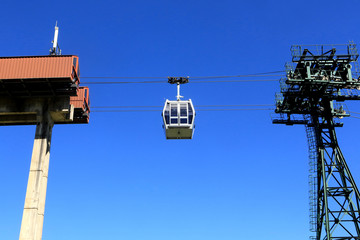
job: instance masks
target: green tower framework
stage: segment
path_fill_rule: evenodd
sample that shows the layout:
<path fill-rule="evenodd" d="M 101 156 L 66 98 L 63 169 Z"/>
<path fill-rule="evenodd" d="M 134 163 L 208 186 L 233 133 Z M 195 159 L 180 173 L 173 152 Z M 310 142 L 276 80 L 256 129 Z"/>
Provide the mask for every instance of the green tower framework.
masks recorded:
<path fill-rule="evenodd" d="M 286 71 L 286 78 L 280 80 L 281 93 L 276 94 L 276 115 L 273 119 L 273 124 L 284 124 L 288 125 L 305 124 L 309 147 L 310 171 L 309 179 L 310 189 L 309 193 L 310 201 L 310 230 L 315 233 L 310 239 L 323 240 L 351 240 L 360 239 L 360 194 L 339 146 L 336 135 L 335 128 L 344 126 L 340 119 L 350 116 L 343 102 L 347 100 L 360 100 L 360 87 L 359 66 L 357 60 L 359 55 L 354 42 L 344 45 L 296 45 L 291 47 L 292 62 L 285 65 Z"/>

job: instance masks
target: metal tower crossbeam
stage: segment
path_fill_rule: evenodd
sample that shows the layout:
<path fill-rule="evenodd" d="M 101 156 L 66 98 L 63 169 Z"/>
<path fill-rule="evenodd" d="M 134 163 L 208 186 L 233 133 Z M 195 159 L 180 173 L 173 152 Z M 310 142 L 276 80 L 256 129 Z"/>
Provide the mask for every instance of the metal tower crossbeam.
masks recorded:
<path fill-rule="evenodd" d="M 276 95 L 276 108 L 275 112 L 279 114 L 272 123 L 290 125 L 303 123 L 306 127 L 309 146 L 310 170 L 309 182 L 310 186 L 310 216 L 311 230 L 316 232 L 316 236 L 311 238 L 318 240 L 351 240 L 360 239 L 360 195 L 337 141 L 335 127 L 340 127 L 344 125 L 339 119 L 349 116 L 345 106 L 334 101 L 360 100 L 359 88 L 360 90 L 360 81 L 357 64 L 358 55 L 355 44 L 351 43 L 347 45 L 336 46 L 331 45 L 295 46 L 291 47 L 292 55 L 292 62 L 297 65 L 293 68 L 291 64 L 286 65 L 287 74 L 286 79 L 280 79 L 281 93 Z"/>

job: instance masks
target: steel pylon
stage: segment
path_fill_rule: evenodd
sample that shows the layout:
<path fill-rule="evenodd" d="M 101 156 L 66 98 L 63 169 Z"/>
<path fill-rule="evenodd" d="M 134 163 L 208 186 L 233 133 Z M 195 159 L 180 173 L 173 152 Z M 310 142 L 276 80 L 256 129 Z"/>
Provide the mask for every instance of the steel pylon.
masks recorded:
<path fill-rule="evenodd" d="M 352 176 L 338 143 L 335 131 L 335 127 L 329 106 L 325 111 L 329 111 L 328 117 L 319 118 L 316 116 L 312 116 L 308 124 L 313 128 L 317 146 L 316 153 L 317 158 L 316 167 L 317 168 L 315 181 L 317 181 L 314 186 L 316 186 L 315 193 L 317 197 L 316 206 L 316 213 L 315 229 L 316 235 L 313 239 L 320 240 L 328 239 L 341 240 L 360 239 L 360 226 L 359 203 L 360 197 L 358 189 Z"/>
<path fill-rule="evenodd" d="M 310 172 L 309 178 L 310 188 L 309 194 L 310 200 L 310 230 L 315 232 L 315 236 L 311 236 L 311 239 L 322 240 L 351 240 L 360 239 L 360 194 L 339 146 L 335 131 L 335 127 L 342 127 L 341 118 L 349 116 L 345 106 L 335 101 L 360 100 L 360 95 L 357 89 L 360 89 L 360 81 L 357 62 L 358 55 L 354 43 L 346 44 L 343 52 L 339 51 L 333 46 L 323 46 L 319 45 L 311 46 L 316 49 L 310 51 L 308 46 L 292 46 L 292 60 L 296 65 L 295 69 L 288 63 L 286 79 L 281 79 L 281 94 L 277 95 L 275 112 L 279 114 L 272 122 L 290 125 L 304 124 L 306 128 L 309 146 Z"/>

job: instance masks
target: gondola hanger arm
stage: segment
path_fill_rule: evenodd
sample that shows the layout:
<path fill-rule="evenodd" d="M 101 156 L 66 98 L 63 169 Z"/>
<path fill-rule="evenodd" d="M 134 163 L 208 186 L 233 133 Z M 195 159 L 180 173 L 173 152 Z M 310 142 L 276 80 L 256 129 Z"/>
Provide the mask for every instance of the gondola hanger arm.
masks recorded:
<path fill-rule="evenodd" d="M 184 97 L 180 95 L 180 84 L 184 84 L 189 82 L 189 77 L 168 77 L 168 83 L 173 84 L 177 84 L 177 101 L 181 101 L 181 97 L 182 98 Z"/>

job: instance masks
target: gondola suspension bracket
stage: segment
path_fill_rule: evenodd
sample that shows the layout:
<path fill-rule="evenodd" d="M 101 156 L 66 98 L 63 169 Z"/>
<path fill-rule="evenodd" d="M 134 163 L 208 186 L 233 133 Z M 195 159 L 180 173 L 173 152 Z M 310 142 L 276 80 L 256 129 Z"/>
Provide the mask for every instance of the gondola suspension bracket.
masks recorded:
<path fill-rule="evenodd" d="M 168 83 L 173 84 L 177 84 L 177 101 L 180 101 L 181 97 L 182 98 L 184 97 L 180 95 L 180 84 L 184 84 L 189 82 L 189 77 L 168 77 Z"/>

